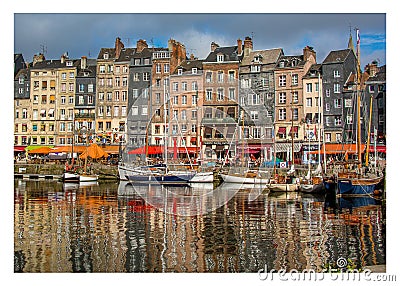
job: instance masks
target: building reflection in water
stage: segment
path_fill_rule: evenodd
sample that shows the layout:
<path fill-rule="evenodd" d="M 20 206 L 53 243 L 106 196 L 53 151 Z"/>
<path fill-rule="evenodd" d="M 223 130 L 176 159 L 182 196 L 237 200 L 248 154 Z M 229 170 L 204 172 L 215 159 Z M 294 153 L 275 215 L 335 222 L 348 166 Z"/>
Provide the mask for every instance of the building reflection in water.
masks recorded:
<path fill-rule="evenodd" d="M 271 194 L 246 190 L 237 191 L 226 205 L 220 203 L 229 196 L 223 193 L 200 200 L 194 200 L 190 193 L 196 190 L 181 188 L 173 191 L 157 186 L 145 186 L 146 191 L 138 194 L 131 186 L 112 183 L 81 186 L 42 181 L 29 181 L 15 180 L 14 268 L 16 272 L 256 272 L 266 265 L 268 269 L 314 269 L 320 273 L 328 263 L 333 265 L 339 257 L 349 258 L 359 266 L 385 264 L 385 232 L 382 208 L 376 201 L 342 200 L 327 201 L 325 197 L 312 196 L 293 193 Z M 179 212 L 187 211 L 187 207 L 197 209 L 196 214 L 181 216 Z M 211 209 L 208 213 L 200 210 Z"/>

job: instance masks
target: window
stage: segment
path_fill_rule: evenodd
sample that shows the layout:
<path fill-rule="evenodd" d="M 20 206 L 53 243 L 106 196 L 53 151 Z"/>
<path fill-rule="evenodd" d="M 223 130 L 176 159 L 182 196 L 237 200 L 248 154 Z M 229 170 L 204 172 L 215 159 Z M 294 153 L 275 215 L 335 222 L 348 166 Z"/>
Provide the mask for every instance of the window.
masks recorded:
<path fill-rule="evenodd" d="M 342 134 L 340 133 L 336 133 L 336 142 L 341 142 L 342 140 Z"/>
<path fill-rule="evenodd" d="M 105 65 L 100 65 L 99 68 L 99 72 L 101 73 L 105 73 Z"/>
<path fill-rule="evenodd" d="M 66 72 L 62 73 L 61 78 L 63 79 L 61 80 L 66 80 L 66 73 L 64 73 Z"/>
<path fill-rule="evenodd" d="M 148 113 L 148 108 L 145 106 L 143 106 L 142 109 L 142 115 L 147 115 Z"/>
<path fill-rule="evenodd" d="M 156 73 L 161 73 L 161 65 L 162 64 L 158 63 L 156 65 Z"/>
<path fill-rule="evenodd" d="M 341 99 L 335 99 L 334 102 L 334 107 L 337 108 L 341 108 Z"/>
<path fill-rule="evenodd" d="M 140 80 L 139 77 L 140 79 L 140 74 L 138 73 L 134 73 L 133 77 L 133 81 L 139 81 Z"/>
<path fill-rule="evenodd" d="M 261 131 L 259 127 L 254 127 L 253 130 L 253 138 L 258 139 L 260 138 L 261 134 L 260 130 Z"/>
<path fill-rule="evenodd" d="M 116 116 L 116 118 L 119 114 L 119 106 L 114 106 L 114 116 Z"/>
<path fill-rule="evenodd" d="M 197 105 L 198 99 L 197 95 L 192 95 L 192 105 Z"/>
<path fill-rule="evenodd" d="M 339 83 L 335 83 L 334 86 L 334 93 L 340 93 L 340 84 Z"/>
<path fill-rule="evenodd" d="M 229 82 L 233 82 L 235 79 L 235 71 L 228 71 L 228 80 Z"/>
<path fill-rule="evenodd" d="M 161 94 L 160 93 L 156 93 L 156 102 L 157 104 L 161 103 Z"/>
<path fill-rule="evenodd" d="M 173 119 L 176 120 L 178 119 L 178 110 L 173 110 Z"/>
<path fill-rule="evenodd" d="M 344 106 L 347 107 L 352 107 L 352 99 L 345 99 L 344 102 Z"/>
<path fill-rule="evenodd" d="M 132 115 L 138 115 L 138 106 L 132 106 Z"/>
<path fill-rule="evenodd" d="M 112 101 L 112 93 L 111 92 L 107 92 L 107 101 Z"/>
<path fill-rule="evenodd" d="M 198 90 L 198 86 L 197 81 L 193 81 L 192 84 L 192 91 L 197 91 Z"/>
<path fill-rule="evenodd" d="M 206 92 L 206 99 L 207 101 L 211 101 L 212 99 L 212 90 L 211 89 L 207 89 Z"/>
<path fill-rule="evenodd" d="M 182 105 L 186 105 L 187 103 L 187 97 L 188 96 L 184 95 L 182 97 Z"/>
<path fill-rule="evenodd" d="M 84 92 L 84 86 L 85 88 L 84 84 L 79 84 L 79 92 Z"/>
<path fill-rule="evenodd" d="M 342 125 L 342 121 L 340 116 L 335 116 L 334 122 L 335 126 L 341 126 Z"/>
<path fill-rule="evenodd" d="M 224 55 L 220 54 L 218 55 L 217 56 L 217 62 L 223 62 L 224 58 Z"/>
<path fill-rule="evenodd" d="M 111 122 L 110 121 L 106 121 L 106 130 L 110 130 L 111 128 Z"/>
<path fill-rule="evenodd" d="M 260 72 L 261 69 L 260 65 L 253 65 L 249 68 L 251 68 L 251 72 Z"/>
<path fill-rule="evenodd" d="M 206 75 L 206 81 L 207 83 L 211 83 L 212 81 L 212 72 L 207 72 Z"/>
<path fill-rule="evenodd" d="M 272 137 L 272 128 L 268 127 L 266 128 L 265 129 L 265 136 L 267 139 L 271 139 Z"/>
<path fill-rule="evenodd" d="M 327 142 L 331 142 L 331 134 L 330 133 L 326 133 L 325 136 L 325 141 Z"/>
<path fill-rule="evenodd" d="M 69 91 L 72 92 L 74 91 L 74 84 L 73 83 L 69 83 Z"/>
<path fill-rule="evenodd" d="M 346 116 L 346 123 L 348 124 L 352 124 L 353 122 L 353 116 L 354 115 L 350 114 Z"/>
<path fill-rule="evenodd" d="M 222 88 L 218 88 L 217 93 L 217 97 L 218 101 L 222 101 L 224 98 L 224 93 Z"/>
<path fill-rule="evenodd" d="M 69 78 L 72 79 L 74 78 L 74 72 L 70 72 L 69 74 Z"/>
<path fill-rule="evenodd" d="M 229 100 L 235 100 L 235 89 L 233 88 L 229 88 Z"/>
<path fill-rule="evenodd" d="M 259 116 L 258 118 L 258 111 L 251 111 L 251 119 L 254 120 L 258 120 Z"/>
<path fill-rule="evenodd" d="M 340 76 L 339 70 L 334 70 L 333 74 L 334 78 L 339 78 Z"/>
<path fill-rule="evenodd" d="M 326 111 L 330 111 L 330 103 L 326 103 L 325 108 Z"/>
<path fill-rule="evenodd" d="M 78 98 L 78 103 L 79 105 L 83 105 L 84 103 L 84 98 L 81 94 Z"/>
<path fill-rule="evenodd" d="M 326 97 L 330 97 L 330 89 L 326 89 L 325 93 L 326 95 Z"/>
<path fill-rule="evenodd" d="M 223 71 L 218 71 L 218 82 L 223 82 L 224 80 L 224 75 Z"/>
<path fill-rule="evenodd" d="M 279 92 L 279 104 L 285 104 L 286 102 L 286 94 L 285 92 L 281 92 L 280 94 Z"/>
<path fill-rule="evenodd" d="M 252 105 L 256 105 L 260 104 L 260 95 L 258 94 L 252 94 L 251 97 L 251 103 Z"/>
<path fill-rule="evenodd" d="M 193 120 L 197 119 L 197 110 L 192 110 L 192 119 L 195 119 Z"/>
<path fill-rule="evenodd" d="M 197 68 L 195 67 L 193 68 L 192 69 L 192 74 L 197 74 Z"/>
<path fill-rule="evenodd" d="M 181 126 L 181 130 L 183 133 L 187 132 L 187 126 L 188 125 L 184 124 Z M 184 143 L 184 139 L 182 139 L 182 145 L 186 145 L 186 139 Z"/>
<path fill-rule="evenodd" d="M 293 74 L 292 77 L 292 85 L 297 86 L 298 84 L 298 74 Z"/>
<path fill-rule="evenodd" d="M 74 102 L 74 96 L 69 96 L 68 98 L 69 104 L 73 104 Z"/>
<path fill-rule="evenodd" d="M 182 120 L 186 120 L 187 116 L 186 115 L 186 110 L 182 110 L 181 113 L 181 118 Z"/>
<path fill-rule="evenodd" d="M 179 99 L 178 96 L 174 96 L 173 99 L 173 105 L 178 105 L 179 104 L 179 100 L 178 102 Z"/>
<path fill-rule="evenodd" d="M 272 117 L 273 116 L 273 112 L 270 110 L 268 110 L 267 113 L 267 117 Z"/>
<path fill-rule="evenodd" d="M 149 81 L 150 77 L 149 73 L 148 72 L 144 72 L 146 73 L 143 73 L 143 81 Z"/>
<path fill-rule="evenodd" d="M 293 111 L 293 120 L 298 120 L 298 108 L 294 108 Z"/>
<path fill-rule="evenodd" d="M 241 87 L 244 88 L 249 88 L 250 86 L 250 79 L 242 79 L 241 82 Z"/>
<path fill-rule="evenodd" d="M 294 103 L 298 103 L 298 92 L 293 92 L 292 97 L 293 104 Z"/>
<path fill-rule="evenodd" d="M 279 77 L 279 86 L 286 86 L 286 75 L 282 75 L 280 76 Z"/>
<path fill-rule="evenodd" d="M 121 109 L 121 116 L 125 117 L 126 115 L 127 107 L 126 106 L 122 106 Z"/>
<path fill-rule="evenodd" d="M 61 86 L 61 90 L 62 92 L 66 92 L 66 83 L 62 83 Z"/>
<path fill-rule="evenodd" d="M 169 64 L 165 64 L 164 67 L 164 73 L 169 73 L 170 69 L 170 65 Z"/>
<path fill-rule="evenodd" d="M 182 89 L 183 91 L 187 91 L 187 82 L 182 82 Z"/>
<path fill-rule="evenodd" d="M 279 115 L 279 120 L 285 120 L 286 118 L 286 109 L 279 109 L 278 113 Z"/>
<path fill-rule="evenodd" d="M 306 86 L 306 91 L 307 93 L 311 93 L 312 91 L 312 83 L 307 83 Z"/>
<path fill-rule="evenodd" d="M 179 83 L 177 82 L 173 82 L 172 87 L 173 85 L 173 91 L 178 91 L 178 89 Z"/>

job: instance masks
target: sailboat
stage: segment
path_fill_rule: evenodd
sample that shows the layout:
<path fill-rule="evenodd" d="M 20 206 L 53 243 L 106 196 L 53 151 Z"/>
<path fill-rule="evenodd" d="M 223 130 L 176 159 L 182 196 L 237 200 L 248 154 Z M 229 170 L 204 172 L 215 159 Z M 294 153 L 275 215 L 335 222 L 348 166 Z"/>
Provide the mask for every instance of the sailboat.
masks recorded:
<path fill-rule="evenodd" d="M 366 173 L 362 167 L 361 136 L 361 122 L 360 118 L 361 106 L 360 100 L 361 94 L 361 82 L 360 59 L 360 51 L 359 30 L 356 28 L 357 36 L 357 83 L 356 94 L 357 134 L 357 150 L 358 158 L 356 168 L 356 172 L 353 172 L 346 168 L 348 164 L 344 161 L 345 170 L 342 172 L 338 172 L 336 176 L 337 188 L 337 195 L 371 195 L 375 193 L 377 185 L 379 185 L 383 179 L 383 177 L 372 173 Z M 369 148 L 370 127 L 368 132 L 367 151 Z M 365 167 L 368 167 L 368 159 L 365 162 Z M 371 119 L 369 123 L 371 125 Z"/>

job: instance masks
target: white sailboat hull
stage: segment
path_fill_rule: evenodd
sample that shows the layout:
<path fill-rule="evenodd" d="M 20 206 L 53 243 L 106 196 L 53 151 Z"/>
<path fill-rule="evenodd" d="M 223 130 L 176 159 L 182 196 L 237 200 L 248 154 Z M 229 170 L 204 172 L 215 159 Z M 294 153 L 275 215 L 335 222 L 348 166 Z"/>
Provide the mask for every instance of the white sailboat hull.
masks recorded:
<path fill-rule="evenodd" d="M 198 172 L 190 181 L 190 182 L 195 183 L 210 183 L 214 181 L 214 176 L 213 172 Z"/>
<path fill-rule="evenodd" d="M 81 174 L 79 177 L 79 182 L 93 182 L 98 180 L 98 175 Z"/>
<path fill-rule="evenodd" d="M 269 183 L 269 179 L 265 178 L 260 178 L 254 177 L 255 178 L 247 177 L 242 176 L 244 175 L 237 174 L 239 175 L 227 174 L 221 174 L 222 179 L 227 183 L 232 183 L 251 184 L 267 184 Z"/>

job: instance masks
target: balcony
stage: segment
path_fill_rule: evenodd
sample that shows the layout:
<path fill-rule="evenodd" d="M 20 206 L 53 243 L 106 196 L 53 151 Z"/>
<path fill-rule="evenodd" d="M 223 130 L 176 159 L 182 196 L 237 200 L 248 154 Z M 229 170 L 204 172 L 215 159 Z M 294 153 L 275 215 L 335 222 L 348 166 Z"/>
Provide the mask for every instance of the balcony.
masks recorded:
<path fill-rule="evenodd" d="M 95 114 L 91 113 L 76 113 L 75 115 L 75 119 L 95 119 Z"/>
<path fill-rule="evenodd" d="M 203 118 L 202 120 L 202 124 L 224 124 L 228 123 L 235 124 L 237 123 L 237 119 L 232 117 L 227 117 L 223 118 Z"/>

